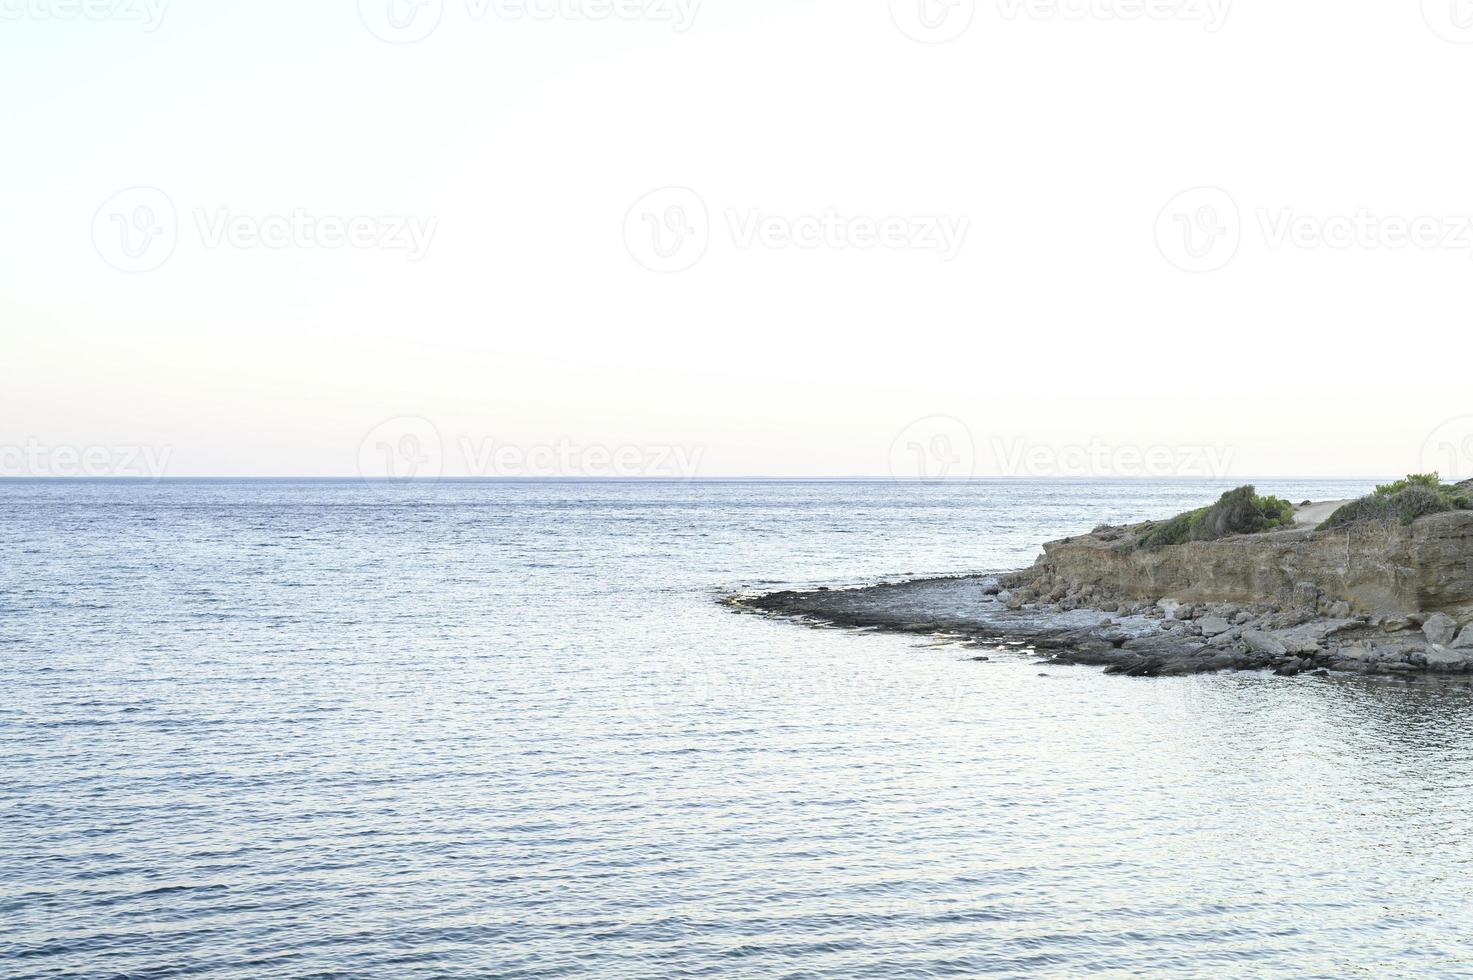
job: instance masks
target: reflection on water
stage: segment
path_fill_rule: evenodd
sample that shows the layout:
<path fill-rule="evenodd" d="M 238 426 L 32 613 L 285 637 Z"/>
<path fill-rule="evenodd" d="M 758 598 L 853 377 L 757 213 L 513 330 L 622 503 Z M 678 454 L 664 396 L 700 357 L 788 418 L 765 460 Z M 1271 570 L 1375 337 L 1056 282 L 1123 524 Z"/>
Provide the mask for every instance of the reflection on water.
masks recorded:
<path fill-rule="evenodd" d="M 915 976 L 1106 972 L 1321 975 L 1469 972 L 1470 846 L 1462 829 L 1473 806 L 1469 684 L 1247 675 L 1138 681 L 1037 663 L 1026 654 L 733 615 L 714 600 L 734 588 L 1000 569 L 1030 562 L 1039 541 L 1106 521 L 1170 514 L 1220 493 L 1209 484 L 757 485 L 451 485 L 390 490 L 342 484 L 0 485 L 0 751 L 0 973 L 275 975 Z M 1261 490 L 1298 498 L 1351 496 L 1363 486 L 1261 483 Z"/>

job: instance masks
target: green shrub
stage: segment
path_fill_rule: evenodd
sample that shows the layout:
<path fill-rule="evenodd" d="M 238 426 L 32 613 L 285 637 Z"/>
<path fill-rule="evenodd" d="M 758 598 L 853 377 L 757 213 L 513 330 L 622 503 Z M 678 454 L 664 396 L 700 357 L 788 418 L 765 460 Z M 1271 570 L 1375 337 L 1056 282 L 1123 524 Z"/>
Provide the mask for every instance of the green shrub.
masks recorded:
<path fill-rule="evenodd" d="M 1393 483 L 1378 486 L 1375 491 L 1375 495 L 1382 496 L 1391 496 L 1414 487 L 1419 487 L 1439 491 L 1444 488 L 1439 474 L 1432 473 L 1430 474 L 1414 474 Z"/>
<path fill-rule="evenodd" d="M 1258 533 L 1292 525 L 1294 509 L 1292 504 L 1276 497 L 1258 497 L 1254 486 L 1245 486 L 1225 493 L 1216 504 L 1180 515 L 1167 521 L 1145 525 L 1137 542 L 1140 547 L 1153 549 L 1195 541 L 1210 541 L 1234 535 Z"/>
<path fill-rule="evenodd" d="M 1399 524 L 1409 526 L 1417 519 L 1426 515 L 1471 508 L 1467 484 L 1455 486 L 1442 484 L 1439 474 L 1412 474 L 1405 479 L 1379 486 L 1373 494 L 1347 504 L 1337 510 L 1320 526 L 1320 530 L 1342 529 L 1358 523 L 1373 522 L 1386 525 Z"/>

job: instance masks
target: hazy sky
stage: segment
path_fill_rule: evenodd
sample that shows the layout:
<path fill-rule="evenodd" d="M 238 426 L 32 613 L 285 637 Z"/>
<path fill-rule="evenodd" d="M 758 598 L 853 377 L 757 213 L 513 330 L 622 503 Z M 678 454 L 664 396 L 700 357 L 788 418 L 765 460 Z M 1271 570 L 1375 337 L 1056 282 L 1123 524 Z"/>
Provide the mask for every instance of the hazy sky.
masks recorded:
<path fill-rule="evenodd" d="M 0 80 L 7 94 L 0 258 L 0 473 L 191 475 L 544 475 L 1389 474 L 1430 467 L 1473 477 L 1472 183 L 1467 94 L 1473 71 L 1473 9 L 1458 1 L 1016 0 L 391 0 L 0 0 Z"/>

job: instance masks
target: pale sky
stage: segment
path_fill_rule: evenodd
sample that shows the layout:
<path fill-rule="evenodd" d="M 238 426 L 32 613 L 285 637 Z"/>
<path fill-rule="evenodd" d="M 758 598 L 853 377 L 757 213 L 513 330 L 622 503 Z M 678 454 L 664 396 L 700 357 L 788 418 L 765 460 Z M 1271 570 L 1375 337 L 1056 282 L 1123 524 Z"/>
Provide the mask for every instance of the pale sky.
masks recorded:
<path fill-rule="evenodd" d="M 1430 468 L 1473 477 L 1470 292 L 1473 281 L 1473 137 L 1466 106 L 1473 65 L 1473 12 L 1460 0 L 1056 0 L 420 0 L 176 0 L 0 0 L 0 81 L 8 95 L 0 204 L 0 476 L 89 474 L 194 476 L 519 475 L 1386 475 Z"/>

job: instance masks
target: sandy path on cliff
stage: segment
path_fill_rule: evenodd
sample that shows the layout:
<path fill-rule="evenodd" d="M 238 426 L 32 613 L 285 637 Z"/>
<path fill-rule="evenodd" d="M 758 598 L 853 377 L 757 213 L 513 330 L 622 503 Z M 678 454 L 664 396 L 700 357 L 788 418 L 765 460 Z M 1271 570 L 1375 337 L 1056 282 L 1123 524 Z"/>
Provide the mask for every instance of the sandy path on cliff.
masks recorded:
<path fill-rule="evenodd" d="M 1308 506 L 1297 509 L 1294 515 L 1295 527 L 1316 527 L 1327 519 L 1340 507 L 1350 501 L 1332 501 L 1328 502 L 1313 503 Z"/>

